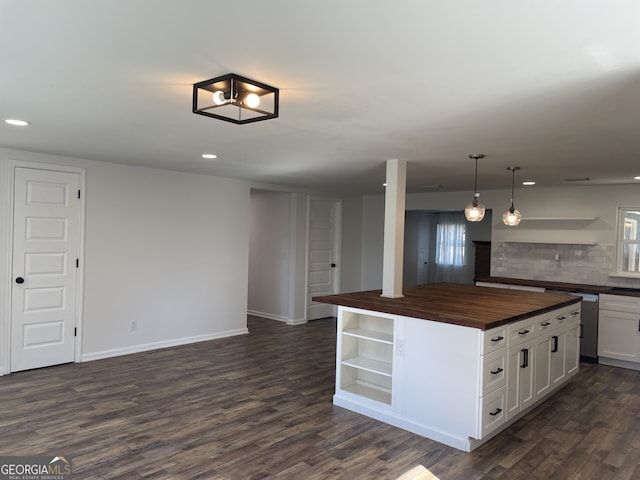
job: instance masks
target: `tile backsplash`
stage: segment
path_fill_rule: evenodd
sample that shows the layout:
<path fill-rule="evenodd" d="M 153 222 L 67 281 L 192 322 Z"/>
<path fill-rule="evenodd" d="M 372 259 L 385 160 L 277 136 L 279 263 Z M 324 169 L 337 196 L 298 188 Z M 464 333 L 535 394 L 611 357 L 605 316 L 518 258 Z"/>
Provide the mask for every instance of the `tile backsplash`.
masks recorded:
<path fill-rule="evenodd" d="M 615 247 L 611 245 L 586 245 L 564 244 L 530 243 L 492 243 L 491 262 L 491 276 L 584 284 L 630 287 L 640 288 L 640 280 L 609 276 L 614 269 L 615 255 Z"/>

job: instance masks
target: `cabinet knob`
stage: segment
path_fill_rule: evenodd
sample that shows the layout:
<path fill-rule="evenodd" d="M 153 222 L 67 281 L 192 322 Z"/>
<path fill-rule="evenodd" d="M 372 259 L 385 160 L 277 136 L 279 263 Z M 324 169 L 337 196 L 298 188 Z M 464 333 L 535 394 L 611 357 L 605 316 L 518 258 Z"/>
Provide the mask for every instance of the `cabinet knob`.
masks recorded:
<path fill-rule="evenodd" d="M 24 279 L 24 278 L 19 276 L 19 278 L 18 276 L 15 280 L 15 282 L 18 284 L 23 284 L 25 280 Z"/>

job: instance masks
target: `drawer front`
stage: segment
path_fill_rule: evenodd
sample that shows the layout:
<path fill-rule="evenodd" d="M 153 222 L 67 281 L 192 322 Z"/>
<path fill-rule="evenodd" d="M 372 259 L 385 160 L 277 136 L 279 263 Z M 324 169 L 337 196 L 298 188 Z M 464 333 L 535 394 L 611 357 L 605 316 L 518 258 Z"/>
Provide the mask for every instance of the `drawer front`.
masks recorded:
<path fill-rule="evenodd" d="M 573 305 L 563 308 L 554 313 L 554 318 L 555 322 L 558 327 L 562 327 L 580 321 L 580 303 L 578 303 Z"/>
<path fill-rule="evenodd" d="M 520 321 L 509 325 L 508 333 L 509 337 L 509 346 L 517 345 L 531 338 L 535 337 L 536 333 L 536 324 L 539 318 L 540 317 L 532 317 L 532 318 Z"/>
<path fill-rule="evenodd" d="M 484 437 L 498 428 L 506 422 L 506 387 L 503 387 L 486 396 L 481 399 L 481 415 L 480 438 L 484 438 Z"/>
<path fill-rule="evenodd" d="M 502 326 L 483 332 L 484 337 L 483 340 L 483 348 L 482 355 L 495 351 L 501 348 L 506 347 L 507 343 L 507 326 Z"/>
<path fill-rule="evenodd" d="M 551 313 L 540 315 L 536 317 L 536 335 L 539 335 L 552 329 L 556 326 L 556 321 L 555 316 L 552 311 Z"/>
<path fill-rule="evenodd" d="M 632 313 L 640 313 L 640 297 L 632 297 L 620 295 L 601 294 L 599 297 L 599 308 L 609 310 Z"/>
<path fill-rule="evenodd" d="M 483 357 L 483 367 L 481 392 L 480 395 L 485 396 L 506 385 L 506 366 L 507 352 L 505 348 L 488 354 Z"/>

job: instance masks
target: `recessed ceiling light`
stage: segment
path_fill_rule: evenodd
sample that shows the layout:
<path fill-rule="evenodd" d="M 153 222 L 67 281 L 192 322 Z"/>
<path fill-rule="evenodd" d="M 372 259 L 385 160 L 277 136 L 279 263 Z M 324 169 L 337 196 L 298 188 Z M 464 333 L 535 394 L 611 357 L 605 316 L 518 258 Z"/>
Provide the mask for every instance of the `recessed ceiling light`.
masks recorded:
<path fill-rule="evenodd" d="M 203 153 L 202 158 L 209 159 L 215 159 L 219 157 L 215 154 L 204 154 Z"/>
<path fill-rule="evenodd" d="M 634 179 L 636 180 L 640 180 L 640 176 L 635 176 Z"/>
<path fill-rule="evenodd" d="M 16 126 L 26 126 L 30 125 L 30 122 L 22 120 L 16 119 L 4 119 L 5 123 Z"/>
<path fill-rule="evenodd" d="M 522 185 L 529 186 L 535 185 L 537 183 L 534 181 L 524 181 L 523 180 Z"/>

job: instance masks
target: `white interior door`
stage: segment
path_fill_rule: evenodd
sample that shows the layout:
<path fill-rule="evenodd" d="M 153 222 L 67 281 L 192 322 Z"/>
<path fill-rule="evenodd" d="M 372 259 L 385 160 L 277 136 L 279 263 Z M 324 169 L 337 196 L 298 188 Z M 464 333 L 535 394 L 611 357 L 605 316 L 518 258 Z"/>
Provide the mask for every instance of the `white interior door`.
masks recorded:
<path fill-rule="evenodd" d="M 336 293 L 336 284 L 338 275 L 336 229 L 338 213 L 338 203 L 331 200 L 312 199 L 310 202 L 309 221 L 308 279 L 307 319 L 311 320 L 335 316 L 336 307 L 332 305 L 314 302 L 310 299 L 315 296 L 328 295 Z"/>
<path fill-rule="evenodd" d="M 77 268 L 79 241 L 79 175 L 74 173 L 22 168 L 16 168 L 14 188 L 13 249 L 11 304 L 11 372 L 70 362 L 75 360 L 76 295 L 78 291 Z"/>

